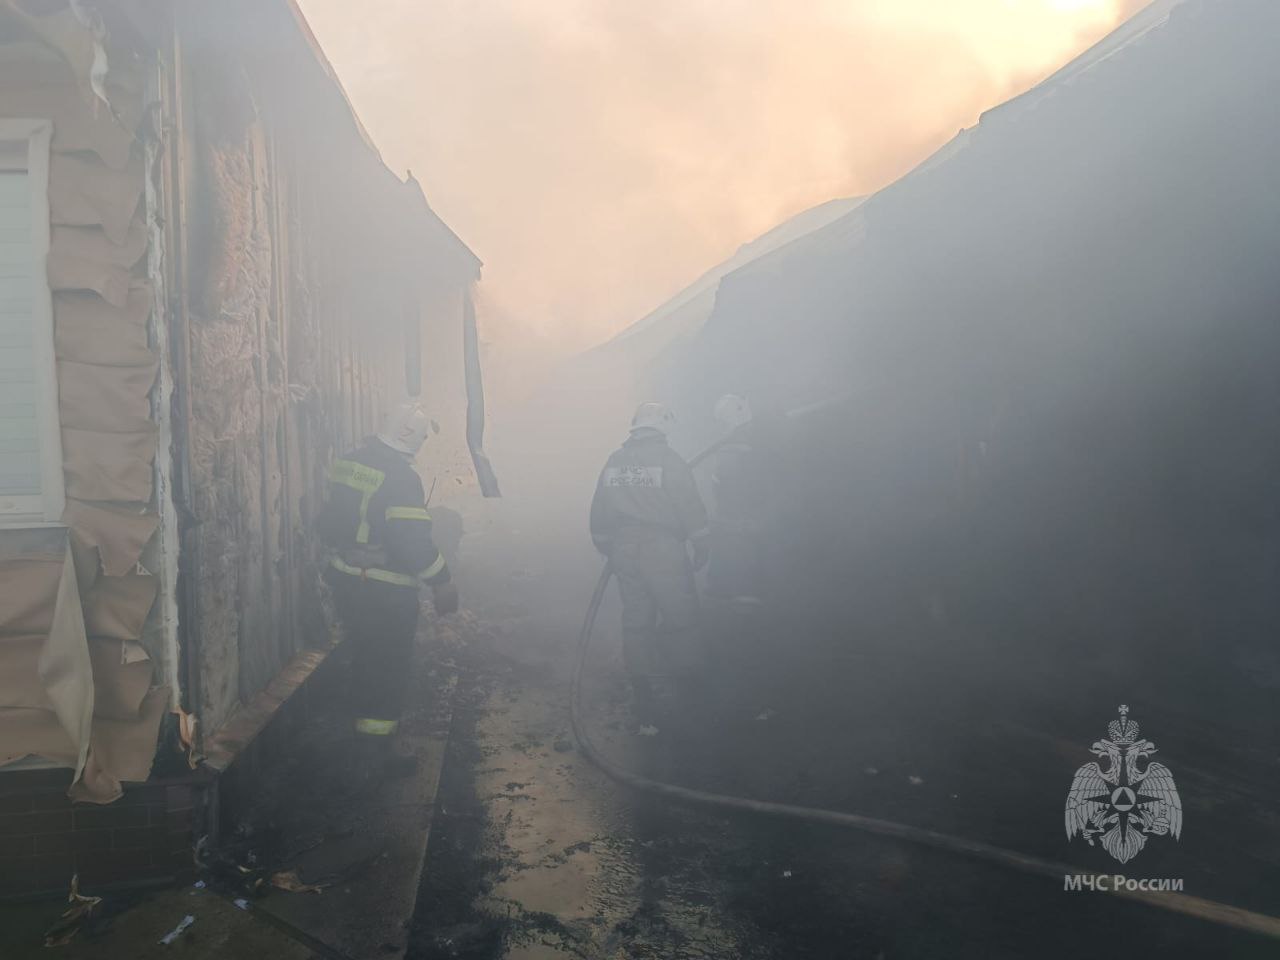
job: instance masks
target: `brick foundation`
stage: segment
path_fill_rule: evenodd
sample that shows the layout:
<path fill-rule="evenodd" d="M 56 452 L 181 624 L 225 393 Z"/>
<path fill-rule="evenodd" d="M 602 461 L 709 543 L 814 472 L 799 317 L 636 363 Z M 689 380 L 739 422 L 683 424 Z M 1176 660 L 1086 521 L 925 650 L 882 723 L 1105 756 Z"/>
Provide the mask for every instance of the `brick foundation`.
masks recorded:
<path fill-rule="evenodd" d="M 300 726 L 306 724 L 313 701 L 324 702 L 340 695 L 343 677 L 337 659 L 319 651 L 298 655 L 267 688 L 206 744 L 209 762 L 187 775 L 125 786 L 124 796 L 109 805 L 73 804 L 66 795 L 72 776 L 68 769 L 0 771 L 0 900 L 67 893 L 72 875 L 79 873 L 81 890 L 92 896 L 112 888 L 185 882 L 195 877 L 194 844 L 201 835 L 216 847 L 221 830 L 231 830 L 250 815 L 262 776 L 291 750 Z"/>
<path fill-rule="evenodd" d="M 65 796 L 70 782 L 70 770 L 0 771 L 0 899 L 67 892 L 72 876 L 78 872 L 82 889 L 89 893 L 112 887 L 174 882 L 188 879 L 194 874 L 193 845 L 211 782 L 209 777 L 199 773 L 179 780 L 161 780 L 125 787 L 124 796 L 110 805 L 74 804 Z"/>

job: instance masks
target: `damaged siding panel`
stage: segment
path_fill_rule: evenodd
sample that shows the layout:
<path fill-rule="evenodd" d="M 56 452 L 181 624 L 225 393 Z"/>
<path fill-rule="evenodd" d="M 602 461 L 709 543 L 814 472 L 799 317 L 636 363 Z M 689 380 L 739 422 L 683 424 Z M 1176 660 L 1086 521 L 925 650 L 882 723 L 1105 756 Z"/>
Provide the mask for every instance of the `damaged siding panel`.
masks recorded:
<path fill-rule="evenodd" d="M 55 549 L 33 544 L 17 549 L 12 548 L 13 534 L 7 534 L 4 541 L 17 555 L 0 561 L 0 596 L 4 596 L 4 603 L 0 610 L 0 638 L 35 634 L 46 635 L 51 627 L 58 583 L 61 575 L 60 560 Z"/>
<path fill-rule="evenodd" d="M 157 359 L 149 344 L 148 322 L 153 306 L 154 291 L 149 283 L 135 283 L 130 287 L 125 307 L 114 307 L 92 293 L 65 291 L 56 293 L 53 298 L 57 357 L 65 361 L 116 366 L 145 366 Z"/>
<path fill-rule="evenodd" d="M 154 686 L 153 664 L 138 642 L 156 597 L 155 579 L 137 565 L 158 527 L 152 487 L 156 435 L 148 403 L 158 361 L 145 333 L 152 293 L 140 273 L 148 242 L 137 213 L 143 185 L 133 128 L 143 108 L 133 85 L 109 80 L 113 111 L 86 102 L 63 61 L 38 46 L 0 44 L 0 128 L 33 117 L 49 131 L 42 148 L 49 179 L 46 195 L 30 224 L 44 235 L 49 256 L 40 258 L 39 286 L 49 300 L 48 355 L 51 418 L 37 436 L 60 456 L 55 478 L 67 488 L 65 508 L 49 512 L 69 529 L 48 531 L 59 543 L 39 546 L 25 532 L 0 530 L 0 582 L 5 582 L 0 617 L 0 766 L 31 755 L 74 768 L 73 797 L 102 803 L 119 795 L 121 780 L 145 779 L 150 768 L 168 690 Z M 59 569 L 54 595 L 12 581 Z"/>
<path fill-rule="evenodd" d="M 126 244 L 138 210 L 143 184 L 140 159 L 134 154 L 123 169 L 115 170 L 80 155 L 54 154 L 51 164 L 51 188 L 49 197 L 53 224 L 61 226 L 100 227 L 113 244 L 122 247 Z"/>
<path fill-rule="evenodd" d="M 84 502 L 73 499 L 68 503 L 63 520 L 71 528 L 73 548 L 90 556 L 91 569 L 100 569 L 102 574 L 109 577 L 120 577 L 134 570 L 146 546 L 152 539 L 159 525 L 159 517 L 152 513 L 141 513 L 113 504 Z"/>
<path fill-rule="evenodd" d="M 147 247 L 146 227 L 140 222 L 134 222 L 127 230 L 123 244 L 114 243 L 100 227 L 56 227 L 53 231 L 48 264 L 49 284 L 56 291 L 91 291 L 116 308 L 126 308 L 134 278 L 133 268 L 144 258 Z"/>
<path fill-rule="evenodd" d="M 159 358 L 151 354 L 144 365 L 127 367 L 83 363 L 59 359 L 58 366 L 59 393 L 64 428 L 115 434 L 149 432 L 155 427 L 151 417 L 149 396 L 158 372 Z"/>
<path fill-rule="evenodd" d="M 156 577 L 140 573 L 121 577 L 100 577 L 85 594 L 83 604 L 86 626 L 92 637 L 135 644 L 142 635 L 146 620 L 157 597 L 158 583 Z"/>
<path fill-rule="evenodd" d="M 121 83 L 109 79 L 106 89 L 114 110 L 96 109 L 73 83 L 65 66 L 31 43 L 0 44 L 0 115 L 8 117 L 38 117 L 49 121 L 53 126 L 52 150 L 57 154 L 92 154 L 111 170 L 124 170 L 130 163 L 136 129 L 142 115 L 142 100 L 133 82 Z"/>
<path fill-rule="evenodd" d="M 62 434 L 65 460 L 64 467 L 68 494 L 81 501 L 147 504 L 152 498 L 152 471 L 156 450 L 157 433 L 153 427 L 136 433 L 111 433 L 93 430 L 63 429 Z"/>

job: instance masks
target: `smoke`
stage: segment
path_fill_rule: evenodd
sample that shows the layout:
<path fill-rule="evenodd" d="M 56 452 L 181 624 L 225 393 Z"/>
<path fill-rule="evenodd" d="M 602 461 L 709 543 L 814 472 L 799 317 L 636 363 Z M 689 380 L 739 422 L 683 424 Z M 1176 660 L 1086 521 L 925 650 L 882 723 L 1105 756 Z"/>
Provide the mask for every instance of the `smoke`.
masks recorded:
<path fill-rule="evenodd" d="M 598 341 L 636 319 L 738 246 L 801 209 L 831 198 L 866 193 L 889 182 L 987 108 L 1045 75 L 1141 5 L 1130 0 L 652 0 L 442 0 L 428 4 L 407 0 L 354 5 L 341 0 L 302 0 L 307 15 L 388 163 L 415 171 L 435 207 L 486 262 L 486 336 L 491 340 L 533 330 L 543 346 L 570 349 Z"/>

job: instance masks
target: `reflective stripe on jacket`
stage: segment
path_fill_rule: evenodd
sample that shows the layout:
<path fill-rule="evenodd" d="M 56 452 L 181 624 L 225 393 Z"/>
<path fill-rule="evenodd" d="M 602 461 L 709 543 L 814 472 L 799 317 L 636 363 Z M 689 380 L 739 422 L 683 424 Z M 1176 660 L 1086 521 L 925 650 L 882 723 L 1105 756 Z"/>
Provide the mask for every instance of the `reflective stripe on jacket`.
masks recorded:
<path fill-rule="evenodd" d="M 625 528 L 634 527 L 664 530 L 680 540 L 701 538 L 707 534 L 707 513 L 691 470 L 685 461 L 668 446 L 665 436 L 655 430 L 637 430 L 608 460 L 599 477 L 591 506 L 590 527 L 593 540 L 602 550 Z"/>
<path fill-rule="evenodd" d="M 451 577 L 445 561 L 431 539 L 431 518 L 425 507 L 421 480 L 406 459 L 379 441 L 373 440 L 337 461 L 330 467 L 328 493 L 319 524 L 323 540 L 337 552 L 330 565 L 337 571 L 370 580 L 415 588 L 421 581 L 433 585 L 447 582 Z"/>

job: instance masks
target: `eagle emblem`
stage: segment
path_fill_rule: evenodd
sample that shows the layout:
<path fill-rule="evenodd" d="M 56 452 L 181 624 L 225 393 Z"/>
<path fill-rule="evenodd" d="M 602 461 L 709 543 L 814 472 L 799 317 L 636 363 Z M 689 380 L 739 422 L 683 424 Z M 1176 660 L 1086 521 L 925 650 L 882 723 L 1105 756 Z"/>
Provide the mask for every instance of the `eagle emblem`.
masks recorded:
<path fill-rule="evenodd" d="M 1090 749 L 1105 765 L 1095 761 L 1081 766 L 1076 772 L 1065 804 L 1065 827 L 1069 841 L 1080 834 L 1091 847 L 1098 837 L 1103 848 L 1123 865 L 1144 849 L 1148 837 L 1170 835 L 1178 841 L 1182 827 L 1182 810 L 1179 796 L 1170 770 L 1163 764 L 1149 759 L 1157 750 L 1153 742 L 1140 737 L 1139 725 L 1128 718 L 1129 706 L 1121 705 L 1118 709 L 1120 719 L 1109 722 L 1107 737 L 1095 742 Z"/>

